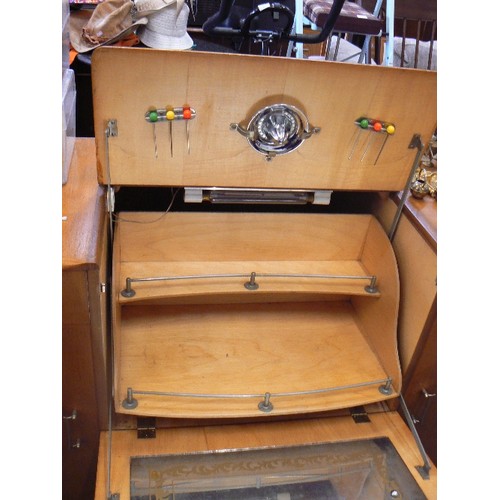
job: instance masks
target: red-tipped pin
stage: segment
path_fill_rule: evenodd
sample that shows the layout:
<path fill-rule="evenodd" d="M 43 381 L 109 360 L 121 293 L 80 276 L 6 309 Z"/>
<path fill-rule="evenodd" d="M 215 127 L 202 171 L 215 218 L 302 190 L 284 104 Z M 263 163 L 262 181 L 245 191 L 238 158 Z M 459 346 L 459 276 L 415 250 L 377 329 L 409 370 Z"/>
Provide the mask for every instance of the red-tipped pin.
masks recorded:
<path fill-rule="evenodd" d="M 192 117 L 192 112 L 190 107 L 186 106 L 183 109 L 183 118 L 185 121 L 185 126 L 187 145 L 187 151 L 189 155 L 190 153 L 190 145 L 189 126 L 189 122 Z"/>
<path fill-rule="evenodd" d="M 372 120 L 371 124 L 371 128 L 376 132 L 380 132 L 382 129 L 382 125 L 380 121 L 376 120 Z M 376 134 L 372 134 L 372 135 L 368 141 L 365 149 L 361 158 L 361 162 L 363 161 L 374 139 Z"/>

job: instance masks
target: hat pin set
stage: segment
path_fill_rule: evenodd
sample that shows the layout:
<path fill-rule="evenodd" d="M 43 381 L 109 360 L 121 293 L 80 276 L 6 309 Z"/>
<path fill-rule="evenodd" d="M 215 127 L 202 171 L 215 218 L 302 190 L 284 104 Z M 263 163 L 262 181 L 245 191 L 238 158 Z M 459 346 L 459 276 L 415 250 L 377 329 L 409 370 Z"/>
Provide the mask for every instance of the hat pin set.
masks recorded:
<path fill-rule="evenodd" d="M 354 136 L 354 140 L 348 158 L 350 161 L 354 153 L 362 135 L 366 132 L 371 134 L 368 138 L 364 146 L 364 149 L 360 161 L 363 162 L 376 138 L 383 137 L 382 143 L 379 149 L 373 164 L 376 165 L 377 162 L 384 148 L 389 137 L 395 133 L 396 129 L 394 124 L 375 119 L 360 117 L 355 122 L 357 129 Z"/>
<path fill-rule="evenodd" d="M 170 107 L 159 109 L 151 109 L 146 112 L 145 117 L 146 121 L 153 125 L 153 136 L 155 156 L 156 160 L 158 157 L 158 150 L 156 132 L 156 123 L 167 122 L 169 125 L 170 151 L 170 156 L 173 157 L 174 150 L 173 147 L 173 121 L 183 121 L 185 124 L 185 129 L 187 145 L 187 151 L 189 155 L 190 153 L 189 122 L 196 117 L 196 111 L 188 105 L 181 107 Z"/>
<path fill-rule="evenodd" d="M 185 128 L 187 148 L 187 153 L 190 154 L 189 122 L 196 117 L 196 111 L 188 105 L 180 107 L 169 107 L 157 109 L 149 109 L 145 114 L 145 120 L 153 125 L 154 154 L 156 159 L 158 158 L 158 149 L 156 131 L 156 123 L 165 122 L 169 124 L 170 154 L 172 158 L 174 153 L 173 142 L 173 122 L 182 120 L 185 124 Z M 360 161 L 363 162 L 376 138 L 382 137 L 382 142 L 376 155 L 373 165 L 376 165 L 381 155 L 389 137 L 395 134 L 396 129 L 394 124 L 375 119 L 361 117 L 354 121 L 357 128 L 349 154 L 347 159 L 351 160 L 362 135 L 367 132 L 371 134 L 365 142 Z"/>

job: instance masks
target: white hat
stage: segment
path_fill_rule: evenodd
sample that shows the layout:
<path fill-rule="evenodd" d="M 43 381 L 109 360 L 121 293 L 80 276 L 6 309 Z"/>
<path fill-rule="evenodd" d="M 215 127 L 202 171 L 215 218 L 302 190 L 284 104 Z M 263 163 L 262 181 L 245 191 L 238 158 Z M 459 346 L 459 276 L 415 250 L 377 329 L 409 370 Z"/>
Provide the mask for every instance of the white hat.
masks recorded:
<path fill-rule="evenodd" d="M 177 5 L 174 3 L 148 16 L 148 22 L 146 26 L 141 26 L 137 33 L 137 35 L 142 43 L 149 47 L 159 49 L 183 50 L 190 49 L 193 45 L 193 41 L 187 32 L 187 25 L 189 14 L 189 8 L 184 2 L 178 14 L 177 13 Z"/>
<path fill-rule="evenodd" d="M 69 27 L 71 44 L 76 51 L 80 53 L 88 52 L 102 45 L 109 45 L 134 32 L 138 26 L 147 24 L 147 16 L 173 3 L 177 0 L 105 0 L 96 6 L 94 10 L 86 9 L 75 11 L 71 11 Z"/>

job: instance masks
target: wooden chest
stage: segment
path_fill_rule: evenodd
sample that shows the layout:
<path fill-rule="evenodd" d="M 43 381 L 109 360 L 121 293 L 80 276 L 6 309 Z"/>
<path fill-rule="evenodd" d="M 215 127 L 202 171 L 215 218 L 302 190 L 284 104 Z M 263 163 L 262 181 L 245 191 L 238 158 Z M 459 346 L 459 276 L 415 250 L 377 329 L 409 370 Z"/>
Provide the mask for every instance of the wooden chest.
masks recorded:
<path fill-rule="evenodd" d="M 96 49 L 92 66 L 98 181 L 107 189 L 112 243 L 111 329 L 113 385 L 110 429 L 102 435 L 96 498 L 140 498 L 131 491 L 131 457 L 172 455 L 357 440 L 388 437 L 426 498 L 435 497 L 436 472 L 396 411 L 403 385 L 396 338 L 399 304 L 398 268 L 389 236 L 370 213 L 335 213 L 336 193 L 404 190 L 420 152 L 436 128 L 436 73 L 416 70 L 256 56 L 118 48 Z M 121 190 L 138 187 L 143 194 L 158 188 L 166 188 L 166 210 L 118 210 L 114 206 Z M 154 495 L 179 495 L 187 478 L 164 478 L 147 492 Z M 139 439 L 137 428 L 149 421 L 154 439 Z M 381 489 L 404 494 L 388 481 Z M 356 423 L 351 415 L 361 412 L 366 423 Z M 228 489 L 230 483 L 219 478 L 218 487 Z"/>

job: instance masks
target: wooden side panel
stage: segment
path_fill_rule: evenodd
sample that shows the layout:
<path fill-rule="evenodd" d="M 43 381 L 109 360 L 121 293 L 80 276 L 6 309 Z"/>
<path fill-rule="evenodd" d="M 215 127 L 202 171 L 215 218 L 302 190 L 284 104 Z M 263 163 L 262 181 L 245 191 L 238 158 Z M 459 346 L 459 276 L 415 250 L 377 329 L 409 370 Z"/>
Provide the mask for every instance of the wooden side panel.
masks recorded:
<path fill-rule="evenodd" d="M 418 230 L 404 212 L 400 220 L 393 241 L 394 250 L 397 257 L 401 287 L 401 306 L 398 326 L 400 356 L 403 374 L 408 368 L 428 316 L 429 311 L 437 295 L 437 262 L 436 251 L 422 236 Z M 377 214 L 385 228 L 390 227 L 397 207 L 390 198 L 385 203 L 381 203 L 377 210 Z"/>
<path fill-rule="evenodd" d="M 112 280 L 111 319 L 111 338 L 113 353 L 113 361 L 112 365 L 114 389 L 116 395 L 117 386 L 117 382 L 120 378 L 121 350 L 121 338 L 118 333 L 121 322 L 121 308 L 119 304 L 120 282 L 121 258 L 121 250 L 122 246 L 118 243 L 121 238 L 121 225 L 116 223 L 114 235 L 114 243 L 112 251 L 113 264 L 112 265 Z"/>
<path fill-rule="evenodd" d="M 359 258 L 367 229 L 371 219 L 369 215 L 344 215 L 337 217 L 326 214 L 225 213 L 187 213 L 174 212 L 165 214 L 132 212 L 126 214 L 126 221 L 120 222 L 121 230 L 120 236 L 121 258 L 123 263 L 138 262 L 142 263 L 161 262 L 210 262 L 267 261 L 281 262 L 292 261 L 329 261 L 354 260 Z"/>
<path fill-rule="evenodd" d="M 88 272 L 89 301 L 90 323 L 92 333 L 91 336 L 94 374 L 96 382 L 95 386 L 98 403 L 100 429 L 105 429 L 108 425 L 108 412 L 110 396 L 111 381 L 109 368 L 108 309 L 107 298 L 109 294 L 110 283 L 108 281 L 108 269 L 107 260 L 108 256 L 107 237 L 106 229 L 104 228 L 102 242 L 99 254 L 99 268 Z M 101 227 L 106 228 L 106 224 L 103 222 Z"/>
<path fill-rule="evenodd" d="M 361 261 L 370 274 L 377 276 L 377 286 L 380 292 L 380 297 L 375 301 L 370 301 L 363 298 L 353 297 L 352 302 L 355 307 L 361 327 L 370 345 L 388 374 L 392 379 L 393 389 L 399 393 L 401 389 L 401 373 L 397 348 L 397 325 L 399 302 L 399 279 L 397 265 L 394 252 L 380 224 L 373 218 L 368 231 Z"/>
<path fill-rule="evenodd" d="M 92 63 L 92 75 L 99 176 L 100 182 L 116 185 L 146 185 L 296 188 L 347 190 L 399 190 L 403 188 L 414 158 L 414 151 L 408 148 L 414 134 L 420 134 L 424 143 L 429 140 L 436 127 L 436 72 L 331 62 L 217 53 L 159 51 L 148 49 L 107 47 L 96 49 Z M 263 107 L 279 103 L 294 105 L 305 113 L 311 125 L 322 128 L 293 152 L 280 156 L 269 162 L 249 145 L 247 139 L 229 127 L 232 122 L 246 126 L 254 114 Z M 186 127 L 182 121 L 156 123 L 155 127 L 145 119 L 145 112 L 155 108 L 180 107 L 187 105 L 196 110 L 196 117 L 189 122 L 190 153 L 188 153 Z M 394 124 L 397 131 L 384 143 L 385 134 L 363 131 L 359 136 L 355 120 L 366 117 Z M 109 139 L 109 180 L 106 159 L 105 130 L 109 119 L 116 119 L 118 135 Z M 154 140 L 155 134 L 158 154 L 156 159 Z M 170 129 L 172 133 L 173 153 L 171 149 Z"/>

